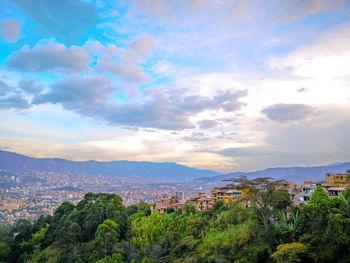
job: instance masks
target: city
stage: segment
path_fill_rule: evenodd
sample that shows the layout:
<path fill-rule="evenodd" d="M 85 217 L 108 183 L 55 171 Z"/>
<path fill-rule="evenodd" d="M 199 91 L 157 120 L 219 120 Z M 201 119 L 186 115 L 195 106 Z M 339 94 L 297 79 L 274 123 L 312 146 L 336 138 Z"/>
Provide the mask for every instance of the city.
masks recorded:
<path fill-rule="evenodd" d="M 181 183 L 148 183 L 140 184 L 136 181 L 125 178 L 110 178 L 99 176 L 80 176 L 53 174 L 51 173 L 46 175 L 42 173 L 37 177 L 41 180 L 33 182 L 23 182 L 21 177 L 7 176 L 2 177 L 3 183 L 12 184 L 18 184 L 19 186 L 7 188 L 0 188 L 0 223 L 8 223 L 13 224 L 20 219 L 27 219 L 33 222 L 42 215 L 52 215 L 58 206 L 66 201 L 76 204 L 89 192 L 98 193 L 109 193 L 118 194 L 123 200 L 125 207 L 140 202 L 150 203 L 152 212 L 157 212 L 166 213 L 167 209 L 171 207 L 177 210 L 185 204 L 190 204 L 195 206 L 196 210 L 201 211 L 210 211 L 217 200 L 222 200 L 227 204 L 241 198 L 245 194 L 231 187 L 223 186 L 218 186 L 214 183 L 187 182 Z M 324 180 L 313 182 L 304 182 L 304 184 L 298 185 L 292 182 L 286 182 L 283 187 L 289 192 L 292 201 L 294 205 L 306 204 L 308 200 L 318 185 L 322 186 L 327 195 L 331 197 L 337 196 L 349 185 L 350 173 L 327 173 Z M 0 173 L 6 173 L 6 171 L 0 171 Z M 226 185 L 223 181 L 222 185 Z"/>

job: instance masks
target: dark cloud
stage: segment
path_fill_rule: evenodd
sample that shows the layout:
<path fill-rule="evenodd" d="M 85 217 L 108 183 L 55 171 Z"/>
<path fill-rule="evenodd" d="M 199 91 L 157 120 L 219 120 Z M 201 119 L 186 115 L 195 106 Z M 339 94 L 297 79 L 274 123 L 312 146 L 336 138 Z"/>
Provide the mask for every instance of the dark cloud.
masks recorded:
<path fill-rule="evenodd" d="M 8 57 L 7 64 L 10 67 L 20 71 L 29 72 L 41 72 L 45 71 L 58 69 L 64 71 L 81 71 L 86 69 L 91 58 L 88 55 L 83 48 L 77 46 L 73 46 L 68 48 L 62 44 L 55 43 L 51 41 L 46 43 L 40 43 L 31 49 L 27 45 L 21 48 L 20 50 L 13 53 Z"/>
<path fill-rule="evenodd" d="M 315 114 L 315 110 L 312 106 L 301 104 L 276 104 L 270 106 L 263 109 L 262 112 L 264 114 L 270 119 L 278 122 L 283 123 L 294 121 L 298 121 L 306 118 L 311 116 Z"/>
<path fill-rule="evenodd" d="M 5 19 L 0 22 L 0 36 L 8 42 L 16 42 L 18 39 L 20 35 L 20 29 L 19 25 L 17 21 L 13 19 Z"/>
<path fill-rule="evenodd" d="M 98 65 L 98 72 L 106 72 L 111 73 L 117 76 L 123 83 L 128 85 L 132 84 L 136 84 L 138 85 L 146 83 L 150 78 L 144 73 L 142 68 L 138 65 L 141 61 L 128 52 L 127 53 L 119 63 L 112 59 L 102 58 L 104 59 L 99 60 Z"/>
<path fill-rule="evenodd" d="M 34 99 L 33 104 L 39 104 L 48 102 L 53 103 L 60 103 L 67 108 L 76 109 L 82 109 L 87 108 L 93 105 L 99 105 L 104 104 L 108 97 L 114 89 L 110 87 L 110 79 L 106 77 L 102 76 L 82 77 L 78 76 L 74 76 L 68 78 L 59 80 L 51 86 L 51 90 L 47 93 L 39 95 Z"/>
<path fill-rule="evenodd" d="M 240 110 L 241 108 L 247 104 L 238 100 L 241 98 L 247 96 L 248 92 L 247 90 L 233 90 L 229 91 L 217 91 L 217 94 L 213 97 L 208 97 L 197 95 L 193 95 L 182 97 L 181 95 L 173 96 L 171 97 L 175 103 L 179 105 L 182 108 L 193 113 L 201 112 L 206 109 L 220 109 L 226 111 L 231 111 L 231 112 Z"/>
<path fill-rule="evenodd" d="M 248 90 L 239 90 L 237 91 L 231 91 L 219 92 L 219 94 L 215 96 L 215 99 L 218 104 L 220 104 L 222 109 L 228 112 L 231 112 L 239 110 L 244 106 L 247 104 L 238 100 L 239 98 L 244 97 L 248 95 Z"/>
<path fill-rule="evenodd" d="M 21 90 L 16 87 L 13 87 L 4 82 L 5 81 L 0 80 L 0 110 L 8 110 L 15 109 L 20 110 L 27 109 L 31 107 L 30 103 L 23 97 L 23 94 L 21 94 Z"/>
<path fill-rule="evenodd" d="M 0 81 L 0 96 L 4 96 L 9 93 L 12 89 L 9 85 L 1 80 Z"/>
<path fill-rule="evenodd" d="M 193 132 L 188 136 L 182 137 L 183 140 L 188 141 L 195 141 L 193 142 L 202 141 L 208 141 L 210 139 L 207 133 L 201 132 Z"/>
<path fill-rule="evenodd" d="M 309 90 L 307 88 L 303 87 L 300 88 L 296 91 L 300 93 L 303 92 L 308 92 Z"/>
<path fill-rule="evenodd" d="M 94 6 L 75 0 L 54 1 L 54 5 L 53 1 L 41 0 L 30 1 L 24 0 L 11 0 L 14 2 L 22 9 L 24 13 L 33 19 L 39 26 L 38 33 L 42 35 L 53 36 L 64 41 L 68 45 L 74 44 L 87 34 L 89 29 L 93 28 L 99 21 L 99 20 L 96 14 L 96 10 Z"/>
<path fill-rule="evenodd" d="M 0 99 L 0 110 L 19 109 L 27 109 L 31 107 L 31 106 L 27 100 L 18 95 L 13 95 L 11 96 L 10 96 L 3 98 Z"/>
<path fill-rule="evenodd" d="M 219 125 L 220 123 L 218 121 L 214 120 L 204 120 L 200 121 L 197 123 L 201 129 L 208 129 L 213 128 Z"/>
<path fill-rule="evenodd" d="M 229 93 L 227 98 L 220 97 L 224 93 L 219 92 L 217 96 L 211 97 L 187 95 L 189 96 L 181 95 L 176 96 L 161 93 L 154 90 L 145 90 L 143 98 L 138 102 L 119 104 L 112 102 L 111 98 L 115 93 L 116 89 L 111 87 L 109 78 L 100 76 L 86 77 L 75 76 L 65 79 L 61 79 L 51 86 L 51 90 L 47 93 L 36 96 L 33 102 L 34 104 L 51 103 L 59 103 L 65 108 L 76 112 L 85 116 L 89 116 L 104 120 L 112 124 L 138 127 L 177 130 L 182 129 L 193 128 L 196 126 L 189 120 L 192 116 L 205 110 L 222 109 L 226 102 L 239 99 L 247 93 L 240 91 L 233 91 Z"/>
<path fill-rule="evenodd" d="M 35 80 L 26 78 L 25 78 L 21 80 L 18 85 L 18 88 L 24 91 L 25 93 L 30 94 L 36 94 L 40 93 L 43 89 L 43 86 L 39 84 L 37 84 Z"/>

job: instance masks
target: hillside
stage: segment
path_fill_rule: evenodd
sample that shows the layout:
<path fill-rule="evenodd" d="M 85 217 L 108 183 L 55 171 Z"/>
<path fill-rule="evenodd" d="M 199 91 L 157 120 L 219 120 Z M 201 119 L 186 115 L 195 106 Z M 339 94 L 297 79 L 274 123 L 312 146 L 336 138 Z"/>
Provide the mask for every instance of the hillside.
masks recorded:
<path fill-rule="evenodd" d="M 344 163 L 336 163 L 328 165 L 323 166 L 309 167 L 288 167 L 284 168 L 280 167 L 276 168 L 267 168 L 267 169 L 250 172 L 237 172 L 221 175 L 211 177 L 207 177 L 196 179 L 197 180 L 210 183 L 219 183 L 225 180 L 242 175 L 249 177 L 247 178 L 266 177 L 270 177 L 276 179 L 282 179 L 288 181 L 292 181 L 300 184 L 306 181 L 311 181 L 324 180 L 326 172 L 336 172 L 343 173 L 350 168 L 350 162 L 346 162 Z"/>
<path fill-rule="evenodd" d="M 93 161 L 88 161 L 80 162 L 54 158 L 34 158 L 7 151 L 0 151 L 0 169 L 13 173 L 20 174 L 33 174 L 36 172 L 48 172 L 74 174 L 96 174 L 111 177 L 139 177 L 146 180 L 186 181 L 201 177 L 209 177 L 220 174 L 218 172 L 207 170 L 200 170 L 175 163 L 167 162 L 162 163 L 150 162 L 122 161 L 103 162 Z"/>

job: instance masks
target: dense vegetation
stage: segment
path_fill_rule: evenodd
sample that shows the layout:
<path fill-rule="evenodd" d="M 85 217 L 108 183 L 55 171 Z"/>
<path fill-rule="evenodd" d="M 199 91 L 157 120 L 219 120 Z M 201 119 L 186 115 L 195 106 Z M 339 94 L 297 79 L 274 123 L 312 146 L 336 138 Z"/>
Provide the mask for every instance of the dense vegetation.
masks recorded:
<path fill-rule="evenodd" d="M 0 230 L 0 262 L 96 262 L 100 263 L 141 262 L 301 262 L 349 262 L 350 248 L 350 189 L 348 189 L 337 198 L 330 199 L 320 187 L 315 191 L 307 205 L 300 207 L 291 207 L 290 195 L 284 190 L 276 190 L 276 184 L 268 180 L 261 179 L 235 181 L 237 187 L 245 188 L 249 185 L 252 193 L 243 199 L 228 206 L 218 201 L 211 212 L 206 213 L 194 211 L 193 207 L 186 205 L 183 210 L 168 214 L 150 213 L 149 205 L 142 203 L 127 207 L 123 206 L 121 198 L 117 195 L 88 193 L 77 205 L 65 202 L 56 210 L 53 216 L 41 216 L 34 224 L 22 219 L 14 226 L 2 226 Z"/>

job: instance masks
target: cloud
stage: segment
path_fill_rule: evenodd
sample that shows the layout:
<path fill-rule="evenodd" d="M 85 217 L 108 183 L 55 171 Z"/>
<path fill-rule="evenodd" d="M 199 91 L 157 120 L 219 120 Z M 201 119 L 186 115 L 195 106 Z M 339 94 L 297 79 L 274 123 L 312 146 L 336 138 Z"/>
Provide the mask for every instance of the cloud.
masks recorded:
<path fill-rule="evenodd" d="M 264 108 L 261 112 L 266 115 L 269 119 L 282 123 L 297 121 L 302 120 L 311 116 L 315 114 L 315 109 L 311 106 L 306 105 L 302 104 L 277 104 Z"/>
<path fill-rule="evenodd" d="M 65 108 L 69 109 L 80 110 L 92 108 L 97 107 L 104 103 L 107 99 L 114 89 L 110 85 L 110 78 L 103 76 L 95 76 L 85 77 L 77 76 L 74 76 L 63 79 L 61 79 L 49 87 L 52 89 L 47 93 L 41 94 L 35 97 L 33 104 L 40 104 L 49 102 L 52 103 L 61 103 Z"/>
<path fill-rule="evenodd" d="M 4 98 L 0 98 L 0 110 L 19 109 L 27 109 L 31 107 L 31 106 L 27 100 L 18 95 L 13 95 Z"/>
<path fill-rule="evenodd" d="M 19 25 L 17 21 L 13 19 L 5 19 L 0 22 L 0 36 L 8 42 L 16 42 L 18 39 L 20 35 L 20 29 Z"/>
<path fill-rule="evenodd" d="M 93 28 L 99 21 L 97 16 L 95 7 L 89 4 L 74 0 L 55 1 L 53 5 L 52 1 L 40 0 L 33 1 L 19 0 L 11 0 L 14 2 L 21 8 L 23 12 L 34 20 L 39 26 L 38 33 L 47 36 L 47 35 L 55 37 L 64 41 L 65 44 L 72 45 L 79 41 L 87 34 L 89 29 Z"/>
<path fill-rule="evenodd" d="M 27 78 L 25 78 L 21 80 L 18 85 L 18 88 L 24 91 L 25 93 L 30 94 L 36 94 L 40 93 L 43 89 L 43 85 L 38 84 L 37 85 L 35 80 Z"/>
<path fill-rule="evenodd" d="M 283 24 L 289 24 L 305 17 L 322 13 L 326 14 L 334 10 L 341 10 L 347 7 L 347 0 L 336 0 L 332 1 L 326 0 L 301 0 L 285 1 L 273 0 L 265 1 L 263 6 L 261 6 L 261 1 L 257 0 L 218 1 L 196 0 L 184 0 L 174 1 L 160 0 L 156 1 L 148 0 L 134 0 L 131 5 L 129 12 L 131 14 L 139 13 L 157 17 L 160 22 L 180 20 L 191 21 L 196 20 L 201 23 L 204 18 L 223 24 L 244 22 L 244 26 L 253 23 L 258 24 L 260 20 L 266 23 Z M 273 10 L 273 17 L 271 17 L 271 10 Z"/>
<path fill-rule="evenodd" d="M 336 27 L 324 34 L 314 42 L 301 46 L 290 52 L 287 56 L 277 57 L 271 60 L 269 64 L 270 68 L 289 72 L 294 76 L 318 79 L 323 80 L 348 76 L 350 73 L 350 23 L 346 23 Z"/>
<path fill-rule="evenodd" d="M 307 92 L 310 90 L 304 87 L 300 87 L 302 88 L 297 89 L 297 92 L 301 93 L 302 92 Z"/>
<path fill-rule="evenodd" d="M 256 123 L 250 128 L 265 133 L 259 145 L 253 148 L 247 148 L 255 152 L 266 152 L 271 154 L 248 157 L 241 163 L 250 169 L 260 167 L 284 166 L 319 165 L 331 163 L 337 161 L 350 161 L 350 150 L 348 146 L 350 143 L 350 139 L 348 135 L 350 131 L 350 104 L 331 104 L 327 105 L 319 106 L 318 110 L 323 114 L 317 114 L 310 121 L 304 122 L 299 122 L 294 125 L 281 125 L 275 122 Z"/>
<path fill-rule="evenodd" d="M 295 1 L 285 1 L 281 17 L 282 21 L 289 23 L 304 17 L 316 14 L 321 12 L 323 13 L 327 13 L 331 11 L 336 9 L 341 10 L 346 6 L 346 0 L 331 0 L 333 1 L 325 0 L 309 0 L 305 1 L 301 0 L 297 0 Z"/>
<path fill-rule="evenodd" d="M 4 96 L 12 90 L 12 88 L 6 83 L 1 80 L 0 81 L 0 96 Z"/>
<path fill-rule="evenodd" d="M 0 80 L 0 110 L 10 110 L 14 109 L 18 110 L 22 110 L 30 108 L 31 106 L 27 99 L 24 98 L 22 93 L 20 89 L 16 87 L 13 87 L 4 82 L 5 81 Z"/>
<path fill-rule="evenodd" d="M 101 56 L 106 55 L 114 55 L 118 52 L 121 51 L 116 45 L 112 44 L 110 44 L 106 46 L 102 45 L 99 41 L 94 41 L 90 40 L 85 43 L 84 48 L 85 49 L 90 53 L 93 53 Z"/>
<path fill-rule="evenodd" d="M 162 21 L 168 19 L 175 19 L 179 14 L 184 13 L 193 13 L 197 11 L 204 6 L 208 2 L 205 0 L 183 0 L 175 1 L 159 0 L 155 1 L 151 0 L 134 0 L 130 6 L 129 13 L 133 14 L 138 13 L 149 14 L 155 16 Z"/>
<path fill-rule="evenodd" d="M 144 90 L 142 98 L 135 102 L 125 103 L 117 103 L 112 98 L 116 95 L 116 89 L 111 86 L 111 81 L 108 77 L 102 76 L 92 76 L 88 77 L 75 76 L 59 80 L 50 87 L 50 91 L 46 93 L 36 95 L 32 104 L 54 103 L 55 104 L 59 103 L 65 108 L 73 111 L 85 116 L 88 116 L 103 120 L 110 124 L 123 125 L 129 127 L 140 127 L 161 129 L 176 130 L 195 128 L 195 124 L 190 120 L 193 116 L 207 110 L 221 110 L 226 111 L 225 106 L 228 101 L 232 103 L 245 96 L 246 92 L 241 90 L 231 91 L 228 93 L 218 91 L 216 96 L 210 97 L 195 95 L 190 95 L 180 94 L 176 96 L 173 94 L 162 93 L 156 90 Z M 227 98 L 223 98 L 222 94 L 227 94 Z M 203 121 L 202 125 L 210 125 Z M 234 110 L 239 110 L 239 107 Z"/>
<path fill-rule="evenodd" d="M 148 55 L 152 53 L 152 48 L 154 40 L 153 37 L 152 37 L 148 35 L 144 35 L 134 40 L 130 45 L 131 48 L 136 52 L 141 55 Z"/>
<path fill-rule="evenodd" d="M 247 148 L 228 148 L 215 152 L 217 153 L 225 156 L 236 157 L 248 157 L 265 155 L 272 154 L 267 150 L 263 151 L 263 149 L 259 147 L 249 147 Z"/>
<path fill-rule="evenodd" d="M 118 77 L 124 84 L 136 84 L 138 85 L 146 83 L 149 79 L 149 78 L 143 71 L 141 67 L 137 64 L 131 61 L 127 62 L 127 61 L 123 62 L 123 60 L 119 65 L 114 59 L 108 58 L 103 58 L 99 60 L 98 65 L 98 69 L 96 69 L 100 72 L 106 72 L 111 73 Z"/>
<path fill-rule="evenodd" d="M 218 121 L 214 120 L 203 120 L 201 121 L 200 121 L 197 123 L 200 127 L 202 129 L 208 129 L 213 128 L 219 125 L 220 123 Z"/>
<path fill-rule="evenodd" d="M 51 70 L 74 71 L 82 71 L 86 69 L 91 58 L 88 55 L 83 48 L 77 46 L 73 46 L 69 48 L 62 44 L 56 43 L 51 41 L 44 43 L 40 43 L 31 49 L 30 49 L 28 45 L 23 46 L 20 50 L 13 53 L 8 57 L 7 64 L 10 67 L 20 71 L 27 72 L 42 72 Z"/>

